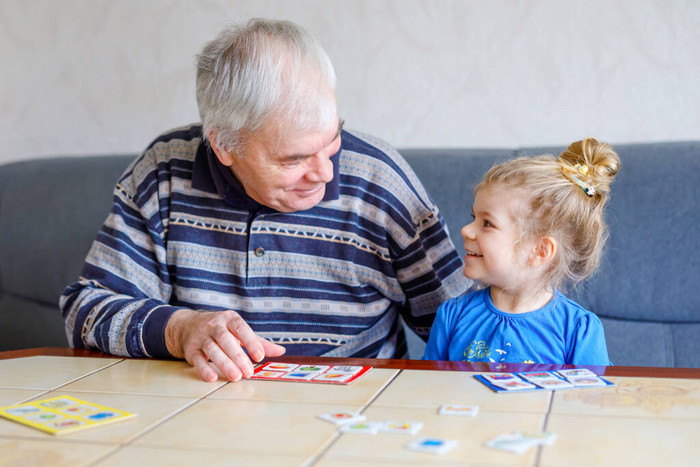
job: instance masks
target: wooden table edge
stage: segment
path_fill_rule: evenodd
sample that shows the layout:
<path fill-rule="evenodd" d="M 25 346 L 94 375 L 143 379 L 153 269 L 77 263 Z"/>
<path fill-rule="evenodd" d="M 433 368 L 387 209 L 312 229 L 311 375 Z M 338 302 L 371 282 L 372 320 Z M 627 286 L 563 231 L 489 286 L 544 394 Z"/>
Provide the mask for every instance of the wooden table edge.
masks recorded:
<path fill-rule="evenodd" d="M 440 371 L 499 372 L 550 371 L 568 368 L 588 368 L 602 376 L 669 378 L 692 379 L 700 379 L 700 368 L 637 367 L 633 366 L 599 366 L 532 364 L 492 363 L 437 361 L 393 359 L 344 358 L 297 356 L 274 357 L 274 361 L 294 363 L 325 364 L 335 364 L 371 366 L 377 368 Z M 12 359 L 36 356 L 58 356 L 104 358 L 124 358 L 93 350 L 53 347 L 40 347 L 27 349 L 4 351 L 0 352 L 0 360 Z"/>

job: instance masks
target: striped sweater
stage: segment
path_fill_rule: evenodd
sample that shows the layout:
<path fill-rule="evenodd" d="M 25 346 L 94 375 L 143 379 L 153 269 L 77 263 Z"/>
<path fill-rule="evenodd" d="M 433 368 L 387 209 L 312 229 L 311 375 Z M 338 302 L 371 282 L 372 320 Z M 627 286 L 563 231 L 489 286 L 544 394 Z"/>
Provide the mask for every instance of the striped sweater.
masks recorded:
<path fill-rule="evenodd" d="M 126 170 L 115 186 L 112 209 L 89 251 L 79 280 L 65 289 L 60 301 L 68 338 L 73 347 L 98 349 L 111 354 L 136 357 L 169 357 L 163 334 L 169 316 L 178 309 L 236 310 L 259 335 L 286 347 L 289 355 L 347 356 L 389 358 L 406 356 L 406 343 L 399 316 L 422 337 L 427 337 L 438 304 L 465 291 L 468 282 L 461 274 L 461 263 L 438 210 L 405 160 L 384 142 L 344 130 L 341 149 L 333 158 L 335 177 L 327 186 L 325 199 L 309 210 L 284 214 L 260 205 L 248 197 L 230 170 L 221 165 L 202 138 L 200 125 L 191 125 L 161 135 Z"/>

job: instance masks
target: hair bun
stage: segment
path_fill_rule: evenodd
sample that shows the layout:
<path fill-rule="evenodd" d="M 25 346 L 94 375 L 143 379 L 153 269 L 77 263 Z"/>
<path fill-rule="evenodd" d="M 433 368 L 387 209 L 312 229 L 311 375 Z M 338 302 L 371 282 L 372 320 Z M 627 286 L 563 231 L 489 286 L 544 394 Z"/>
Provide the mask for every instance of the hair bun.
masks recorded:
<path fill-rule="evenodd" d="M 621 166 L 621 161 L 618 155 L 610 145 L 598 141 L 594 138 L 587 138 L 571 144 L 559 157 L 562 169 L 572 173 L 576 173 L 585 183 L 591 186 L 598 192 L 606 193 L 610 191 L 610 185 L 614 180 Z"/>

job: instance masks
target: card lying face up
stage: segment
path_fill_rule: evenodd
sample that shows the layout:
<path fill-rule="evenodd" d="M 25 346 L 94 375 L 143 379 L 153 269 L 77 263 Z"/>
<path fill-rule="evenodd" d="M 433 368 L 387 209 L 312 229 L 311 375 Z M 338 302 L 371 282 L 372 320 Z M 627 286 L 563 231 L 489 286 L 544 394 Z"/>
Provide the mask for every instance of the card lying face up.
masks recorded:
<path fill-rule="evenodd" d="M 136 414 L 103 406 L 68 396 L 61 396 L 5 407 L 0 407 L 0 416 L 45 432 L 55 435 L 62 435 L 136 417 Z"/>

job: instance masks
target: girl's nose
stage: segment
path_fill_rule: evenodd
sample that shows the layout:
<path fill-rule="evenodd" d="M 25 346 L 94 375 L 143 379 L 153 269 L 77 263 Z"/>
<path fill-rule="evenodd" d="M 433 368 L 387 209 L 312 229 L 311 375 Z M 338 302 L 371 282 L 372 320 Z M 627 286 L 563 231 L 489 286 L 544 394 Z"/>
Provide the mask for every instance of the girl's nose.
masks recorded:
<path fill-rule="evenodd" d="M 461 234 L 464 239 L 473 239 L 474 237 L 473 232 L 473 228 L 472 227 L 474 223 L 474 221 L 471 222 L 464 226 L 461 230 Z"/>

